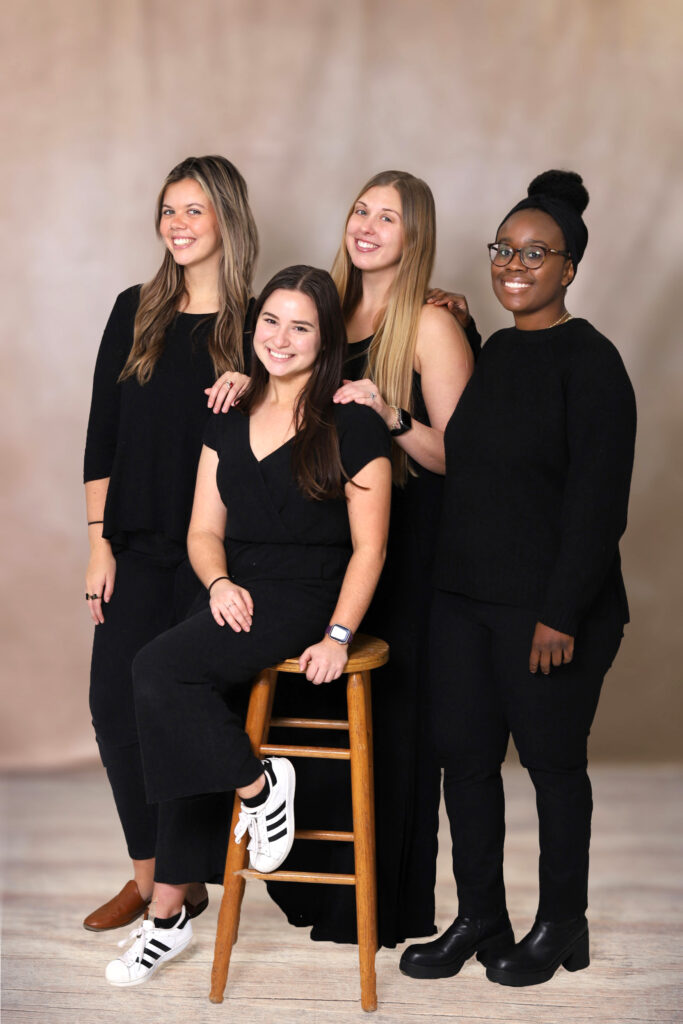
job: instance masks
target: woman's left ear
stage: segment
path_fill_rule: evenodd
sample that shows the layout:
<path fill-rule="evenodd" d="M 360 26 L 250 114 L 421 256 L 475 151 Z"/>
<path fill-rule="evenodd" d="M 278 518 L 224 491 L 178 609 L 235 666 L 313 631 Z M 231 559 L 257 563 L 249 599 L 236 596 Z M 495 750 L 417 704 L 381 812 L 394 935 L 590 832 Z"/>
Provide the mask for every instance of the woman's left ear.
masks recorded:
<path fill-rule="evenodd" d="M 566 260 L 566 263 L 563 275 L 561 280 L 561 284 L 566 288 L 573 280 L 575 275 L 575 271 L 573 263 L 571 260 Z"/>

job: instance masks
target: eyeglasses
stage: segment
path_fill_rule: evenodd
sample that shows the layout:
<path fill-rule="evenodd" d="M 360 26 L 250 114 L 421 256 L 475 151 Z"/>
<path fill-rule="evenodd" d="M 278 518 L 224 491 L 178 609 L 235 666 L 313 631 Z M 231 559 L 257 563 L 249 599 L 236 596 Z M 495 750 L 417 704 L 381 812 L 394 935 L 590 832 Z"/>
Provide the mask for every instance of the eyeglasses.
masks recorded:
<path fill-rule="evenodd" d="M 568 252 L 553 249 L 537 244 L 531 244 L 516 248 L 504 243 L 491 243 L 487 246 L 492 264 L 499 267 L 507 266 L 512 260 L 515 253 L 519 253 L 522 264 L 530 269 L 537 269 L 542 266 L 548 254 L 556 254 L 567 258 L 571 257 Z"/>

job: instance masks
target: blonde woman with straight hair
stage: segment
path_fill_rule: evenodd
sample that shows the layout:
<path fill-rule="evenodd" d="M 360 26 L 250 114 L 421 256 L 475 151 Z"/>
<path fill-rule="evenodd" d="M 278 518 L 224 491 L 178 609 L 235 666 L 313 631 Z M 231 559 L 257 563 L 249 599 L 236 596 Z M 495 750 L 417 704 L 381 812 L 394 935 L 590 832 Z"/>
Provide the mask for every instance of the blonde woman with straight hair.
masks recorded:
<path fill-rule="evenodd" d="M 358 194 L 346 218 L 342 242 L 332 268 L 346 322 L 349 345 L 343 384 L 335 395 L 335 402 L 367 405 L 382 418 L 393 435 L 393 491 L 388 553 L 383 576 L 362 628 L 387 640 L 391 647 L 391 663 L 373 677 L 376 813 L 380 944 L 392 947 L 409 937 L 433 934 L 435 869 L 440 781 L 426 729 L 424 652 L 435 534 L 445 465 L 443 431 L 472 372 L 474 357 L 462 326 L 446 309 L 426 304 L 435 251 L 435 208 L 431 190 L 422 180 L 402 171 L 386 171 L 372 177 Z M 270 892 L 294 923 L 313 925 L 312 938 L 355 942 L 354 902 L 347 892 L 313 892 L 327 887 L 272 887 Z M 342 780 L 334 799 L 329 798 L 334 766 L 316 766 L 315 778 L 300 776 L 299 827 L 349 827 Z M 334 843 L 327 852 L 332 870 L 352 870 L 345 844 Z M 296 851 L 291 856 L 305 865 L 306 850 Z M 329 709 L 333 711 L 337 694 L 326 692 Z M 474 343 L 480 337 L 466 312 Z"/>
<path fill-rule="evenodd" d="M 133 866 L 133 877 L 118 894 L 84 919 L 86 929 L 100 931 L 124 926 L 143 914 L 152 894 L 158 810 L 146 801 L 133 699 L 131 664 L 141 647 L 185 616 L 200 587 L 187 561 L 186 540 L 208 400 L 214 411 L 229 407 L 247 380 L 243 336 L 259 242 L 244 180 L 238 170 L 222 156 L 190 157 L 173 168 L 164 182 L 156 205 L 155 228 L 166 249 L 162 263 L 152 281 L 119 294 L 103 335 L 96 364 L 84 462 L 84 471 L 90 556 L 86 573 L 86 599 L 95 628 L 91 671 L 90 706 L 99 749 L 111 786 Z M 193 886 L 188 893 L 188 912 L 195 917 L 208 903 L 204 886 Z M 210 390 L 219 373 L 223 382 L 217 395 Z"/>

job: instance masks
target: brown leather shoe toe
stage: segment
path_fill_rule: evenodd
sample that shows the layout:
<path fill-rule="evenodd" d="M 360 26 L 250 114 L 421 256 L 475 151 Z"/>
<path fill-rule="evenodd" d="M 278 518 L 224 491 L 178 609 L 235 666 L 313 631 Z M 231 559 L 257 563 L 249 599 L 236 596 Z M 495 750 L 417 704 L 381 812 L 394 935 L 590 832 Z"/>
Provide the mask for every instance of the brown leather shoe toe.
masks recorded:
<path fill-rule="evenodd" d="M 119 928 L 131 923 L 143 914 L 151 901 L 142 898 L 135 880 L 129 880 L 118 894 L 87 916 L 83 922 L 83 927 L 88 930 L 95 931 L 102 931 Z"/>

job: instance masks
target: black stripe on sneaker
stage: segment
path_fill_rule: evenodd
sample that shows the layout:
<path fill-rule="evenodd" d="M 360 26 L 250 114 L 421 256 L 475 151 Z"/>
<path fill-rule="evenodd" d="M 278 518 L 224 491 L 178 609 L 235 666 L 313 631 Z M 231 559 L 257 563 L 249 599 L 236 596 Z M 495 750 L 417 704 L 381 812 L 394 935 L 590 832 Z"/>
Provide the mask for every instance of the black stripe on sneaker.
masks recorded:
<path fill-rule="evenodd" d="M 171 948 L 155 938 L 152 938 L 146 947 L 146 950 L 149 950 L 151 946 L 155 946 L 163 952 L 168 952 Z"/>
<path fill-rule="evenodd" d="M 276 809 L 270 813 L 266 815 L 266 821 L 270 822 L 271 819 L 275 818 L 279 815 L 285 810 L 286 806 L 286 802 L 284 800 L 281 805 Z"/>
<path fill-rule="evenodd" d="M 277 781 L 276 777 L 275 772 L 272 766 L 271 760 L 267 758 L 262 761 L 263 766 L 265 771 L 270 778 L 271 783 L 274 787 Z"/>
<path fill-rule="evenodd" d="M 274 829 L 278 828 L 285 823 L 286 819 L 286 813 L 283 813 L 281 817 L 275 821 L 269 822 L 267 828 L 267 832 L 270 833 Z"/>
<path fill-rule="evenodd" d="M 268 836 L 270 842 L 273 842 L 286 835 L 287 834 L 287 830 L 286 828 L 274 836 Z"/>
<path fill-rule="evenodd" d="M 143 958 L 147 956 L 151 957 L 155 960 L 162 956 L 162 953 L 156 951 L 151 948 L 151 946 L 147 946 L 144 951 Z"/>

